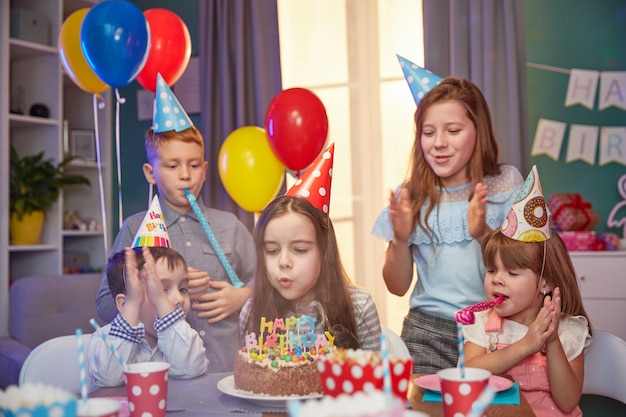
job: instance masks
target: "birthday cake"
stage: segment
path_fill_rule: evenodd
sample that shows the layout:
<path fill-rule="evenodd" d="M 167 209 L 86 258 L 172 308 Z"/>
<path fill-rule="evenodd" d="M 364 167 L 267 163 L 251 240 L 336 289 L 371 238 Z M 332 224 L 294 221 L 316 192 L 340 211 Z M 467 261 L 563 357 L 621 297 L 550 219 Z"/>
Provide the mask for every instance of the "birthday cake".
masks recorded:
<path fill-rule="evenodd" d="M 316 365 L 319 358 L 332 355 L 335 350 L 333 337 L 329 331 L 319 334 L 314 333 L 315 318 L 305 315 L 297 317 L 293 316 L 284 319 L 277 319 L 273 321 L 261 320 L 259 335 L 249 332 L 245 337 L 246 346 L 239 350 L 235 358 L 233 369 L 235 388 L 243 391 L 274 396 L 301 396 L 322 393 L 322 387 Z"/>

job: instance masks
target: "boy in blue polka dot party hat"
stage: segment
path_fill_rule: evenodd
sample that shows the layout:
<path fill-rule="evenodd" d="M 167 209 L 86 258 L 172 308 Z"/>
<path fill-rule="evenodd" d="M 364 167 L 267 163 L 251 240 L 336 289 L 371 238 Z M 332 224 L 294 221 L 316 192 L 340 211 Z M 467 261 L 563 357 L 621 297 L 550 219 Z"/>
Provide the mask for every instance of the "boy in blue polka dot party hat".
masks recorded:
<path fill-rule="evenodd" d="M 241 308 L 250 295 L 256 264 L 256 257 L 253 240 L 247 228 L 231 213 L 205 206 L 199 194 L 206 178 L 208 163 L 205 159 L 204 139 L 159 73 L 155 95 L 153 125 L 145 133 L 145 144 L 147 162 L 143 164 L 144 175 L 149 184 L 156 185 L 165 225 L 169 231 L 171 247 L 181 254 L 187 263 L 189 274 L 189 290 L 192 310 L 187 316 L 187 321 L 197 330 L 204 342 L 209 363 L 208 372 L 231 372 L 235 353 L 239 347 L 238 328 L 238 316 Z M 111 248 L 113 254 L 131 245 L 146 211 L 129 216 L 124 222 Z M 113 320 L 117 312 L 104 276 L 96 300 L 96 311 L 103 320 Z M 236 274 L 236 286 L 229 274 Z"/>
<path fill-rule="evenodd" d="M 189 281 L 187 266 L 182 256 L 170 247 L 170 241 L 158 198 L 155 196 L 133 241 L 132 248 L 126 248 L 111 256 L 106 267 L 107 280 L 118 313 L 111 323 L 99 330 L 106 335 L 106 340 L 97 332 L 91 336 L 88 351 L 90 385 L 94 388 L 118 386 L 124 384 L 124 368 L 118 359 L 118 354 L 126 364 L 144 362 L 166 362 L 170 365 L 168 371 L 170 376 L 184 379 L 198 377 L 206 372 L 208 361 L 203 341 L 198 334 L 184 318 L 190 313 Z M 117 354 L 111 351 L 109 343 L 113 345 Z"/>

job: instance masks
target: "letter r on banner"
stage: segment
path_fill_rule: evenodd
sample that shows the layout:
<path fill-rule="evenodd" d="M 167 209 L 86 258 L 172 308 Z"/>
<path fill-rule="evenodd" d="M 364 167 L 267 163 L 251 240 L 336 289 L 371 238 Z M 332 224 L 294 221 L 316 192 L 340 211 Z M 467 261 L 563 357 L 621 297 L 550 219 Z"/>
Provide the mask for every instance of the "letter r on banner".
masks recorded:
<path fill-rule="evenodd" d="M 601 166 L 612 162 L 616 162 L 626 166 L 626 127 L 603 127 L 601 130 L 599 165 Z"/>
<path fill-rule="evenodd" d="M 564 134 L 566 127 L 566 123 L 545 119 L 539 119 L 532 149 L 531 156 L 545 154 L 558 161 L 559 156 L 562 145 Z"/>

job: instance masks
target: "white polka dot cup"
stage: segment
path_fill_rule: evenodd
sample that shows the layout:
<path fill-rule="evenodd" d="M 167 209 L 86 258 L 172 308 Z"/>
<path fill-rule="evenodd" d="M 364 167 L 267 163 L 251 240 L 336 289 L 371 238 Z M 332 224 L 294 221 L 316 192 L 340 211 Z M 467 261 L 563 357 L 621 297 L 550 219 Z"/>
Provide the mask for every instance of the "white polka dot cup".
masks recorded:
<path fill-rule="evenodd" d="M 78 417 L 117 417 L 121 407 L 121 405 L 119 401 L 113 399 L 103 398 L 89 398 L 84 405 L 81 400 L 78 400 L 78 409 L 77 413 Z"/>
<path fill-rule="evenodd" d="M 167 392 L 169 376 L 168 372 L 170 364 L 163 362 L 144 362 L 140 363 L 130 364 L 125 372 L 126 380 L 126 390 L 130 417 L 164 417 L 166 413 Z"/>
<path fill-rule="evenodd" d="M 468 414 L 474 401 L 478 398 L 488 384 L 491 373 L 487 370 L 476 368 L 465 368 L 465 374 L 463 379 L 459 367 L 440 370 L 437 374 L 441 382 L 441 392 L 445 417 L 462 417 Z"/>

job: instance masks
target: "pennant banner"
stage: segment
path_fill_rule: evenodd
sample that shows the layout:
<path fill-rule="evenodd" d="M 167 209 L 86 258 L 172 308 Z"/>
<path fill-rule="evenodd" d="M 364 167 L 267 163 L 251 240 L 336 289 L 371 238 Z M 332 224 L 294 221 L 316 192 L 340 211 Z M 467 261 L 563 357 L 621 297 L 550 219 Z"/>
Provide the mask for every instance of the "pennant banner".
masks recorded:
<path fill-rule="evenodd" d="M 615 106 L 624 110 L 626 110 L 626 72 L 602 72 L 601 75 L 600 89 L 599 104 L 599 110 L 603 110 L 611 106 Z"/>
<path fill-rule="evenodd" d="M 556 161 L 558 161 L 561 148 L 566 127 L 566 123 L 545 119 L 540 119 L 537 128 L 535 135 L 533 147 L 531 152 L 531 156 L 545 154 L 551 157 Z"/>
<path fill-rule="evenodd" d="M 599 165 L 605 165 L 611 162 L 616 162 L 626 166 L 626 126 L 624 127 L 604 127 L 601 129 L 600 140 L 600 144 Z"/>
<path fill-rule="evenodd" d="M 621 164 L 626 166 L 626 126 L 614 127 L 600 127 L 596 126 L 572 124 L 570 127 L 566 152 L 566 162 L 582 160 L 591 165 L 595 165 L 596 153 L 597 151 L 600 166 L 613 162 Z M 546 119 L 539 119 L 532 149 L 531 156 L 546 154 L 557 162 L 563 146 L 567 123 Z"/>
<path fill-rule="evenodd" d="M 569 162 L 577 160 L 582 160 L 591 165 L 594 165 L 598 140 L 599 127 L 595 126 L 572 124 L 569 133 L 567 153 L 566 158 L 566 162 Z"/>
<path fill-rule="evenodd" d="M 578 104 L 593 110 L 598 80 L 599 72 L 586 70 L 572 69 L 570 73 L 568 88 L 565 103 L 566 107 Z"/>

